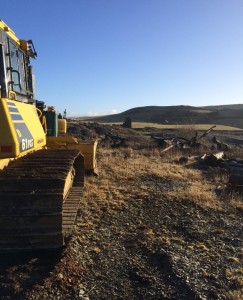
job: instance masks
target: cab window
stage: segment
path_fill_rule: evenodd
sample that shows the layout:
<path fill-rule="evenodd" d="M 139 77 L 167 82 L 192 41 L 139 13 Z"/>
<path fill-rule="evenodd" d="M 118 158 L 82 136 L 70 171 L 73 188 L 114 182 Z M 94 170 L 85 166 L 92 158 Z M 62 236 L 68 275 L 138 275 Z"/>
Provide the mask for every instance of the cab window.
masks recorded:
<path fill-rule="evenodd" d="M 23 94 L 26 90 L 26 78 L 25 71 L 24 56 L 23 52 L 19 49 L 11 42 L 9 43 L 10 55 L 10 63 L 11 67 L 12 87 L 13 91 Z"/>

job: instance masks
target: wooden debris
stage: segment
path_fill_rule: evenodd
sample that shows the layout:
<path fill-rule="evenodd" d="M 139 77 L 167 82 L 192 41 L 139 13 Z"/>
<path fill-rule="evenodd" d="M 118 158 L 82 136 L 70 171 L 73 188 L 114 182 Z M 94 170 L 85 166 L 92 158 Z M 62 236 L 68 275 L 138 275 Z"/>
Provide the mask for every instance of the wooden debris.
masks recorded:
<path fill-rule="evenodd" d="M 228 151 L 230 148 L 230 146 L 226 144 L 221 142 L 214 136 L 212 140 L 214 145 L 213 147 L 218 150 L 224 151 Z"/>
<path fill-rule="evenodd" d="M 204 159 L 204 163 L 205 163 L 211 166 L 214 166 L 219 164 L 219 159 L 220 161 L 221 162 L 224 156 L 224 152 L 222 151 L 223 152 L 214 153 L 216 154 L 206 155 Z"/>
<path fill-rule="evenodd" d="M 165 152 L 169 150 L 175 146 L 173 145 L 168 146 L 167 148 L 163 149 L 162 153 L 163 152 Z"/>
<path fill-rule="evenodd" d="M 168 139 L 167 137 L 167 139 L 163 137 L 155 136 L 151 136 L 152 140 L 153 138 L 161 148 L 166 148 L 172 145 L 174 145 L 174 140 L 172 139 Z"/>
<path fill-rule="evenodd" d="M 208 155 L 206 155 L 206 154 L 201 157 L 201 161 L 209 166 L 214 167 L 218 167 L 224 169 L 229 175 L 229 177 L 227 185 L 227 190 L 228 192 L 234 190 L 242 191 L 243 189 L 243 164 L 241 159 L 239 160 L 225 159 L 225 156 L 223 151 L 214 154 Z"/>
<path fill-rule="evenodd" d="M 216 125 L 213 126 L 202 134 L 198 139 L 198 140 L 203 138 L 209 134 L 215 127 L 216 129 Z"/>
<path fill-rule="evenodd" d="M 151 136 L 151 138 L 152 138 L 157 142 L 158 146 L 164 148 L 164 150 L 163 152 L 175 147 L 179 149 L 186 149 L 197 148 L 203 145 L 198 141 L 201 139 L 207 136 L 209 132 L 215 128 L 217 126 L 215 125 L 214 125 L 206 131 L 200 136 L 198 138 L 198 133 L 196 132 L 194 137 L 193 137 L 190 139 L 189 139 L 182 137 L 172 137 L 171 139 L 166 136 Z M 173 146 L 173 147 L 170 146 L 174 145 Z"/>

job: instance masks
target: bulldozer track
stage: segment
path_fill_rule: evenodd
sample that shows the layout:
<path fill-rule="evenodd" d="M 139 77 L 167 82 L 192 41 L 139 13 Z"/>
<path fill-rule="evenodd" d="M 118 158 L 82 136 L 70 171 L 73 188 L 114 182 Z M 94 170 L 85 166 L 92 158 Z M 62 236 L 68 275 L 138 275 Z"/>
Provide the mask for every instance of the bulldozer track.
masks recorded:
<path fill-rule="evenodd" d="M 64 235 L 68 235 L 72 230 L 73 227 L 74 221 L 76 218 L 77 213 L 79 206 L 82 194 L 83 194 L 83 188 L 81 187 L 72 187 L 69 192 L 69 194 L 66 200 L 63 205 L 63 229 Z"/>
<path fill-rule="evenodd" d="M 79 206 L 83 191 L 84 177 L 84 160 L 82 154 L 77 150 L 68 150 L 64 149 L 54 150 L 49 149 L 47 150 L 40 150 L 13 161 L 4 170 L 0 172 L 0 251 L 4 252 L 18 250 L 56 248 L 62 246 L 64 237 L 71 233 Z"/>

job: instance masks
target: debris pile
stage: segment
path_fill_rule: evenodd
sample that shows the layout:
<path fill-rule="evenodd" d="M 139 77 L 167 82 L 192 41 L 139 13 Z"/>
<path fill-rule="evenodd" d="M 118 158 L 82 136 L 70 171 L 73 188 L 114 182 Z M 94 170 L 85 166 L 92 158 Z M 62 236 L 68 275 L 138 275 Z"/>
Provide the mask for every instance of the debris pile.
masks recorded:
<path fill-rule="evenodd" d="M 162 137 L 153 135 L 150 137 L 156 141 L 157 141 L 158 146 L 162 147 L 164 152 L 168 151 L 169 150 L 174 147 L 178 148 L 179 149 L 184 149 L 199 148 L 204 147 L 204 143 L 203 145 L 200 140 L 206 137 L 216 126 L 212 126 L 212 127 L 199 136 L 197 130 L 194 136 L 190 139 L 185 138 L 185 137 L 170 136 L 164 135 Z M 221 143 L 214 137 L 213 140 L 214 145 L 211 147 L 215 148 L 216 142 L 220 145 L 220 144 L 224 145 Z M 225 147 L 224 150 L 226 150 Z"/>
<path fill-rule="evenodd" d="M 114 148 L 125 148 L 130 147 L 134 149 L 138 149 L 150 147 L 151 141 L 149 137 L 138 131 L 134 129 L 129 128 L 128 124 L 131 120 L 126 120 L 122 126 L 116 125 L 108 125 L 96 123 L 87 123 L 79 122 L 75 121 L 69 122 L 68 129 L 68 133 L 73 136 L 83 141 L 87 141 L 97 139 L 99 140 L 99 145 L 103 147 Z"/>
<path fill-rule="evenodd" d="M 243 191 L 243 159 L 239 158 L 229 159 L 227 159 L 225 153 L 223 152 L 219 152 L 212 154 L 208 155 L 204 154 L 201 158 L 201 161 L 205 164 L 211 167 L 216 167 L 220 168 L 225 171 L 228 175 L 229 176 L 228 183 L 227 187 L 228 191 L 234 190 Z"/>

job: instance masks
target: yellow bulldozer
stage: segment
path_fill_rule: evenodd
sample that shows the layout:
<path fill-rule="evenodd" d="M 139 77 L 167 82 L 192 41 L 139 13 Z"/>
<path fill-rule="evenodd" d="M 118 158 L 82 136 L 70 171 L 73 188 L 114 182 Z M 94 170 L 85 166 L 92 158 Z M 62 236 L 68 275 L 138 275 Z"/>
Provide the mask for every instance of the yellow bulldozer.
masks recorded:
<path fill-rule="evenodd" d="M 0 19 L 0 252 L 4 252 L 39 249 L 55 249 L 63 246 L 65 236 L 71 234 L 82 195 L 85 172 L 93 172 L 96 168 L 96 155 L 97 141 L 80 143 L 74 138 L 66 134 L 66 119 L 58 117 L 54 107 L 46 107 L 44 102 L 35 100 L 34 87 L 34 77 L 30 60 L 37 56 L 32 40 L 26 40 L 18 39 L 13 31 Z"/>

